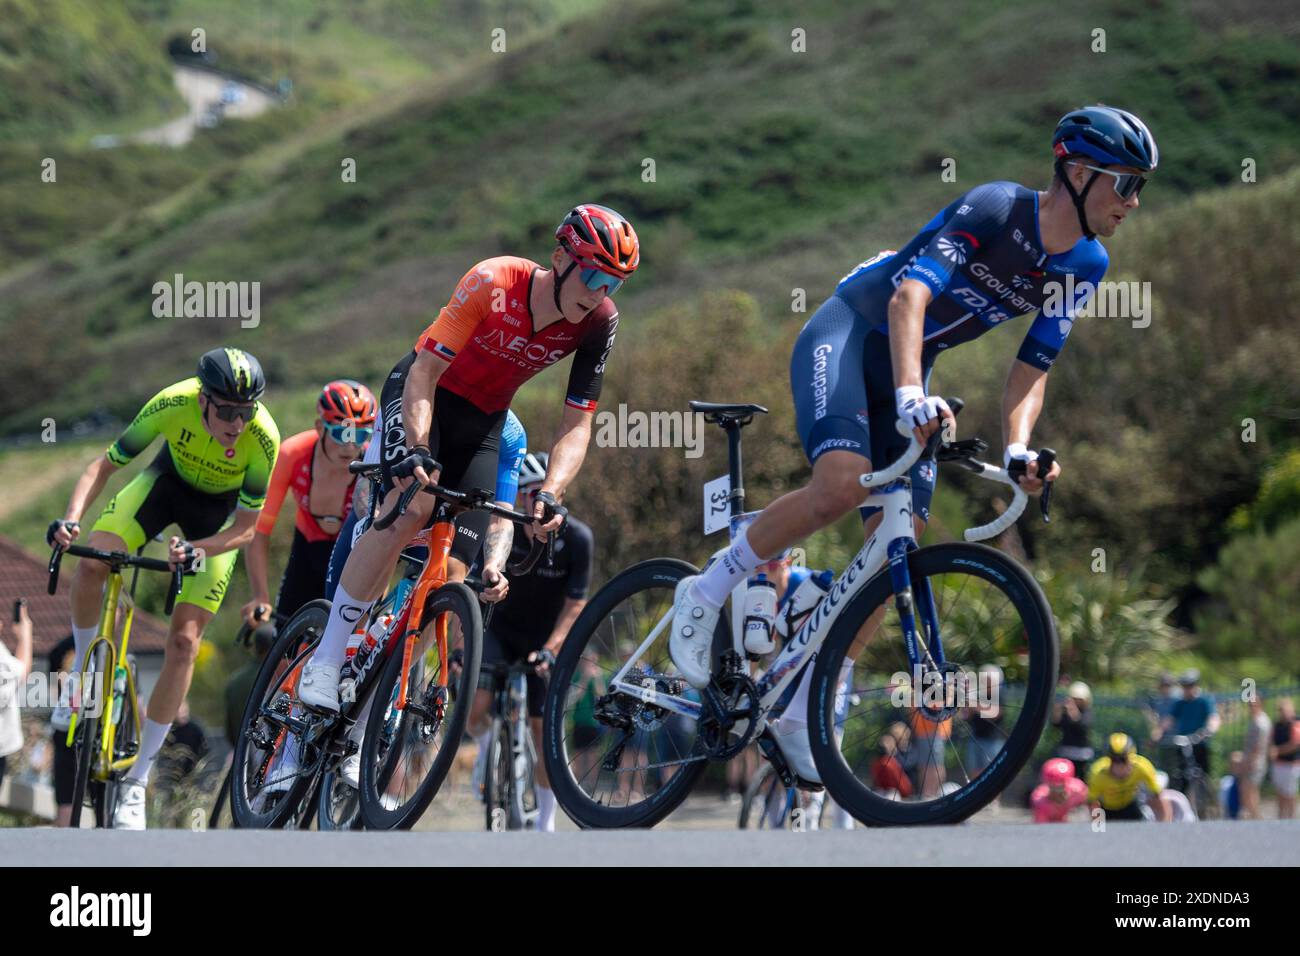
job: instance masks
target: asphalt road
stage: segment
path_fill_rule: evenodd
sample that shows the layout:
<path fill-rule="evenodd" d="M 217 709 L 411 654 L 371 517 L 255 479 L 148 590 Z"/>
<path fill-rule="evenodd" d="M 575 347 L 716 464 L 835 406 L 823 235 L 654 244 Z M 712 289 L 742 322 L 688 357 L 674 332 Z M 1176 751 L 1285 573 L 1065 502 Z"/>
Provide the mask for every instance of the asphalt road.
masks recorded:
<path fill-rule="evenodd" d="M 678 865 L 988 866 L 995 865 L 1150 866 L 1291 866 L 1300 858 L 1300 821 L 1238 821 L 1174 825 L 1112 823 L 1101 833 L 1086 824 L 1051 826 L 1004 824 L 795 833 L 728 830 L 666 830 L 613 832 L 505 833 L 467 832 L 351 833 L 157 830 L 141 833 L 39 829 L 0 829 L 0 861 L 9 866 L 205 866 L 210 865 L 337 866 L 341 859 L 357 865 L 511 866 Z"/>

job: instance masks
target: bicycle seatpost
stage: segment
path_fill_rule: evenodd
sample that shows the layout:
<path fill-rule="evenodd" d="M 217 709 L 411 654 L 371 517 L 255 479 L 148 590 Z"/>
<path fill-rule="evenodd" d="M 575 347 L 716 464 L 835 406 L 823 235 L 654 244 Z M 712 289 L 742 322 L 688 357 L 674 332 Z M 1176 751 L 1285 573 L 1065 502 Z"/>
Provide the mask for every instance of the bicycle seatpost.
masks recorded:
<path fill-rule="evenodd" d="M 743 466 L 741 439 L 742 424 L 734 420 L 728 420 L 720 423 L 726 432 L 728 440 L 728 451 L 730 491 L 728 497 L 730 512 L 732 517 L 744 513 L 745 495 L 742 478 Z"/>

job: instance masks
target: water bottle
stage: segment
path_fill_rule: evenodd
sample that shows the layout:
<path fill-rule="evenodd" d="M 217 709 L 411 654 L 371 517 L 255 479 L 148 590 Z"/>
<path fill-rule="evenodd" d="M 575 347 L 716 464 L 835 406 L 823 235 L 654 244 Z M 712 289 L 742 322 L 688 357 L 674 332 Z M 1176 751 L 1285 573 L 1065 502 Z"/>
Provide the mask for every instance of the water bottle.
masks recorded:
<path fill-rule="evenodd" d="M 760 655 L 770 653 L 775 647 L 773 632 L 776 618 L 777 596 L 774 586 L 762 572 L 749 580 L 745 598 L 744 631 L 744 645 L 747 652 Z"/>
<path fill-rule="evenodd" d="M 784 639 L 788 639 L 793 635 L 828 592 L 833 581 L 832 571 L 826 570 L 820 572 L 810 573 L 794 590 L 776 621 L 776 632 Z"/>
<path fill-rule="evenodd" d="M 119 665 L 115 668 L 112 688 L 113 692 L 113 706 L 110 721 L 115 724 L 120 720 L 124 705 L 127 688 L 127 672 L 125 667 Z"/>
<path fill-rule="evenodd" d="M 353 677 L 359 675 L 366 664 L 369 657 L 382 638 L 393 619 L 393 615 L 384 615 L 372 623 L 370 627 L 363 635 L 357 633 L 352 636 L 358 640 L 357 645 L 351 656 L 351 673 Z M 353 642 L 350 637 L 349 646 Z"/>

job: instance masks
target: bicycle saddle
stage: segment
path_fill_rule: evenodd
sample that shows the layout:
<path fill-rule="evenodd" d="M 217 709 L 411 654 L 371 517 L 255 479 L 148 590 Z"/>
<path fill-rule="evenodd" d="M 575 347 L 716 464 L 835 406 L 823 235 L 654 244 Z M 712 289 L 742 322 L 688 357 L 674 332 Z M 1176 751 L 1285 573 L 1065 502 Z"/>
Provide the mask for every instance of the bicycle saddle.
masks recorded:
<path fill-rule="evenodd" d="M 705 402 L 692 400 L 688 403 L 692 411 L 704 413 L 706 422 L 722 424 L 729 422 L 736 422 L 742 425 L 749 423 L 756 413 L 766 414 L 769 410 L 761 405 L 749 403 L 738 403 L 734 404 Z"/>

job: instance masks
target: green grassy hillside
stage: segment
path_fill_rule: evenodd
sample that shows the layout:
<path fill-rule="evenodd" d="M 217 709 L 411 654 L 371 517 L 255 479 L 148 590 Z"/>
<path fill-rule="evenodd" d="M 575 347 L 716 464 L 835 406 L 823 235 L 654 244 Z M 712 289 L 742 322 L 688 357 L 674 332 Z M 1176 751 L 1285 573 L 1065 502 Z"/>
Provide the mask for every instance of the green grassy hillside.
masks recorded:
<path fill-rule="evenodd" d="M 180 101 L 172 86 L 170 72 L 152 33 L 139 27 L 129 4 L 97 2 L 93 0 L 3 0 L 0 4 L 0 143 L 30 136 L 66 133 L 91 120 L 107 125 L 127 115 L 160 118 L 179 109 Z"/>

